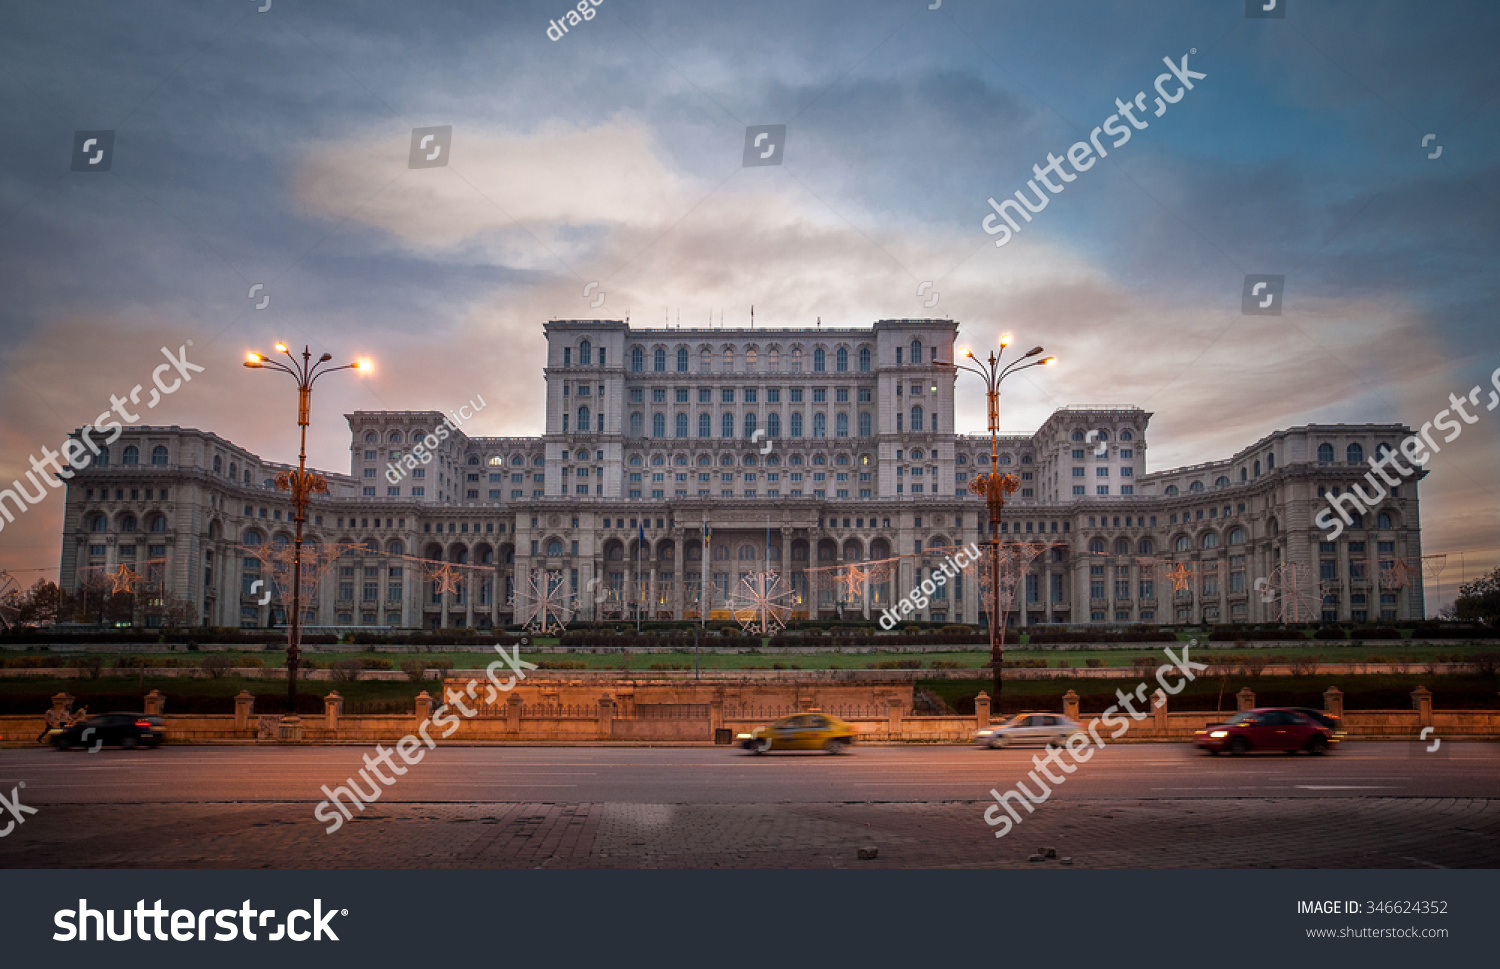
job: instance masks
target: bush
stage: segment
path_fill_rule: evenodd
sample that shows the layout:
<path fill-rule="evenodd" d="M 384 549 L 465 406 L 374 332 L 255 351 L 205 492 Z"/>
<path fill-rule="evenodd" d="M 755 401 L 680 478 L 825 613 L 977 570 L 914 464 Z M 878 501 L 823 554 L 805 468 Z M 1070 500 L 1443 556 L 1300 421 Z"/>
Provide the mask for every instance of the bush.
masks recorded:
<path fill-rule="evenodd" d="M 362 660 L 363 668 L 373 670 L 389 671 L 393 668 L 391 660 L 383 658 L 374 658 Z"/>
<path fill-rule="evenodd" d="M 1089 658 L 1085 660 L 1087 668 L 1101 668 L 1105 666 L 1105 661 L 1101 658 Z"/>
<path fill-rule="evenodd" d="M 102 672 L 104 664 L 103 658 L 98 656 L 85 656 L 69 660 L 68 667 L 83 670 L 88 678 L 93 679 L 99 678 Z"/>
<path fill-rule="evenodd" d="M 905 670 L 920 669 L 922 666 L 922 660 L 918 659 L 911 659 L 909 660 L 894 660 L 882 661 L 872 664 L 867 664 L 867 668 L 875 669 L 896 670 Z"/>
<path fill-rule="evenodd" d="M 364 665 L 360 659 L 344 659 L 333 662 L 330 666 L 333 678 L 338 681 L 349 682 L 357 680 L 358 676 Z"/>
<path fill-rule="evenodd" d="M 1472 670 L 1477 674 L 1489 678 L 1497 676 L 1497 668 L 1500 668 L 1500 653 L 1489 652 L 1476 655 L 1471 661 Z"/>
<path fill-rule="evenodd" d="M 952 661 L 934 660 L 931 664 L 931 669 L 937 670 L 940 669 L 964 669 L 968 668 L 964 663 L 956 661 Z"/>
<path fill-rule="evenodd" d="M 1299 676 L 1310 676 L 1315 675 L 1317 671 L 1318 661 L 1316 657 L 1300 656 L 1290 662 L 1290 667 L 1293 674 Z"/>
<path fill-rule="evenodd" d="M 221 678 L 229 672 L 232 667 L 233 661 L 227 656 L 220 654 L 215 654 L 204 657 L 200 664 L 200 668 L 211 678 L 216 679 Z"/>
<path fill-rule="evenodd" d="M 563 660 L 543 660 L 536 663 L 538 669 L 555 670 L 580 670 L 588 668 L 586 663 L 581 661 Z"/>
<path fill-rule="evenodd" d="M 1324 626 L 1315 631 L 1314 638 L 1318 640 L 1345 640 L 1349 637 L 1343 627 L 1337 626 Z"/>

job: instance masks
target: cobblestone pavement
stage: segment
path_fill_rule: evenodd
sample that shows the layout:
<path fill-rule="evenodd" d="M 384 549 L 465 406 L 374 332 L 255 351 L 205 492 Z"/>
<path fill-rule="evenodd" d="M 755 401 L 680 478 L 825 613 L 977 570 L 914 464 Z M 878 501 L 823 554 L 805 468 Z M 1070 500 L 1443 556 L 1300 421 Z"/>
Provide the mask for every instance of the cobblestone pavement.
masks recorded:
<path fill-rule="evenodd" d="M 1070 856 L 1074 867 L 1118 868 L 1241 867 L 1500 867 L 1500 799 L 1348 797 L 1334 799 L 1296 798 L 1075 800 L 1045 804 L 1000 840 L 980 817 L 988 802 L 739 804 L 536 803 L 377 803 L 333 834 L 326 834 L 306 803 L 215 803 L 50 805 L 0 841 L 0 864 L 6 867 L 543 868 L 641 868 L 1054 867 Z M 1027 861 L 1040 848 L 1055 848 L 1057 860 Z M 877 859 L 858 860 L 859 848 L 878 847 Z"/>

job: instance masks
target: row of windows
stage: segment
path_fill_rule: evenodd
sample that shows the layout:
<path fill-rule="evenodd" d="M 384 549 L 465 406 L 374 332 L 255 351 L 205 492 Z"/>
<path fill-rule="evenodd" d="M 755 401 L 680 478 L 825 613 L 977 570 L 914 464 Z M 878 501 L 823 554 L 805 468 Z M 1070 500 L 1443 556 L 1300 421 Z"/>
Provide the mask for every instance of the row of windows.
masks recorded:
<path fill-rule="evenodd" d="M 737 389 L 743 403 L 759 403 L 761 391 L 765 392 L 765 403 L 780 403 L 782 387 L 747 387 Z M 690 387 L 651 387 L 652 403 L 666 403 L 669 388 L 676 403 L 689 403 Z M 732 404 L 736 402 L 737 387 L 720 387 L 720 403 Z M 631 387 L 628 392 L 630 403 L 645 403 L 645 387 Z M 850 387 L 835 387 L 834 403 L 850 403 Z M 804 403 L 804 387 L 788 388 L 788 401 L 792 403 Z M 826 403 L 828 399 L 827 387 L 813 387 L 812 392 L 812 403 Z M 712 388 L 697 387 L 697 403 L 711 403 L 713 399 Z M 858 403 L 869 403 L 873 401 L 873 388 L 856 388 Z M 570 387 L 564 384 L 564 396 L 589 396 L 586 387 L 579 385 L 577 394 L 570 394 Z M 912 384 L 912 396 L 920 396 L 920 384 Z M 603 396 L 602 384 L 599 396 Z"/>
<path fill-rule="evenodd" d="M 765 439 L 772 440 L 782 437 L 781 415 L 773 412 L 767 416 L 763 431 L 757 414 L 747 412 L 741 421 L 744 438 L 753 438 L 759 429 Z M 803 416 L 800 412 L 793 412 L 787 420 L 788 437 L 803 438 L 805 427 Z M 686 413 L 675 414 L 673 438 L 689 438 L 690 420 Z M 665 413 L 652 414 L 652 438 L 662 439 L 667 437 L 667 419 Z M 850 437 L 850 422 L 848 413 L 836 413 L 834 424 L 834 437 Z M 733 413 L 724 413 L 720 420 L 720 438 L 736 437 L 736 423 Z M 711 414 L 700 413 L 697 423 L 697 438 L 712 438 L 713 423 Z M 813 415 L 811 436 L 815 438 L 827 437 L 827 415 L 820 412 Z M 629 437 L 645 437 L 643 413 L 635 412 L 629 418 Z M 857 433 L 859 437 L 873 437 L 873 420 L 870 414 L 858 414 Z M 923 415 L 920 406 L 912 409 L 912 430 L 923 431 Z M 588 426 L 588 408 L 580 408 L 578 427 L 582 430 Z M 564 432 L 568 430 L 567 415 L 564 415 Z"/>
<path fill-rule="evenodd" d="M 847 348 L 840 347 L 832 354 L 835 372 L 846 372 L 850 370 L 851 356 Z M 668 372 L 668 350 L 659 346 L 651 354 L 652 372 Z M 861 346 L 857 352 L 857 365 L 859 372 L 871 372 L 874 352 L 870 346 Z M 638 346 L 631 349 L 631 372 L 645 372 L 646 352 L 644 348 Z M 823 372 L 827 371 L 828 355 L 824 348 L 816 347 L 812 355 L 812 372 Z M 684 373 L 689 371 L 690 354 L 687 347 L 678 347 L 675 353 L 675 371 Z M 780 348 L 772 347 L 765 353 L 768 372 L 779 372 L 781 363 Z M 756 372 L 759 365 L 759 355 L 756 348 L 752 347 L 744 351 L 745 372 Z M 734 348 L 726 347 L 722 354 L 723 372 L 734 372 L 737 356 Z M 793 348 L 789 356 L 790 372 L 801 372 L 804 355 L 801 348 Z M 699 372 L 710 372 L 713 352 L 705 346 L 699 350 Z M 587 340 L 580 344 L 580 365 L 588 365 L 586 354 Z M 921 343 L 913 343 L 913 359 L 920 358 Z M 570 366 L 570 350 L 564 348 L 564 366 Z M 603 366 L 603 352 L 601 348 L 601 366 Z"/>

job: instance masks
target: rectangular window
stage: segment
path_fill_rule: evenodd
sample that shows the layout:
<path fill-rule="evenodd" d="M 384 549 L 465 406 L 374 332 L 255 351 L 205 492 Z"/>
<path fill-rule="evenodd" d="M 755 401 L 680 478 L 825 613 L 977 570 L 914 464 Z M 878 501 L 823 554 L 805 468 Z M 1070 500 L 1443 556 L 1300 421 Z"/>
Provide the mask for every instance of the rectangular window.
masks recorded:
<path fill-rule="evenodd" d="M 826 402 L 826 388 L 814 388 L 813 393 L 813 402 Z"/>
<path fill-rule="evenodd" d="M 733 403 L 735 398 L 733 388 L 723 388 L 721 391 L 721 401 L 724 403 Z"/>
<path fill-rule="evenodd" d="M 756 388 L 745 388 L 743 396 L 744 403 L 758 403 L 758 392 Z"/>
<path fill-rule="evenodd" d="M 772 403 L 780 403 L 780 388 L 767 388 L 767 402 Z"/>
<path fill-rule="evenodd" d="M 790 394 L 790 402 L 797 403 L 803 402 L 803 392 L 802 388 L 791 388 L 789 392 Z"/>
<path fill-rule="evenodd" d="M 678 403 L 687 403 L 689 400 L 689 396 L 688 389 L 684 388 L 679 388 L 675 390 L 675 401 Z"/>

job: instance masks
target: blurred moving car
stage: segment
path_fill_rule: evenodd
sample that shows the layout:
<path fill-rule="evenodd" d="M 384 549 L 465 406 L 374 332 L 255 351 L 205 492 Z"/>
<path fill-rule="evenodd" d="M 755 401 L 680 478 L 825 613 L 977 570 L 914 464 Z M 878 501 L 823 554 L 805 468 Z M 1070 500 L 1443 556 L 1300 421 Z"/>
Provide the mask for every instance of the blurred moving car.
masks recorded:
<path fill-rule="evenodd" d="M 1080 724 L 1065 716 L 1053 714 L 1029 713 L 1017 715 L 1003 724 L 994 725 L 976 730 L 974 738 L 978 744 L 992 748 L 1026 744 L 1061 745 L 1069 738 L 1083 729 Z"/>
<path fill-rule="evenodd" d="M 845 753 L 854 742 L 857 732 L 852 725 L 835 717 L 819 713 L 802 713 L 780 718 L 765 726 L 755 728 L 752 732 L 738 735 L 741 746 L 758 755 L 774 750 L 809 750 L 822 749 L 831 754 Z"/>
<path fill-rule="evenodd" d="M 1224 750 L 1236 756 L 1255 750 L 1277 750 L 1292 754 L 1302 749 L 1311 754 L 1324 754 L 1341 739 L 1332 728 L 1302 711 L 1292 708 L 1259 708 L 1239 713 L 1226 722 L 1196 731 L 1194 745 L 1205 750 L 1212 756 Z"/>
<path fill-rule="evenodd" d="M 64 749 L 79 746 L 95 749 L 102 745 L 117 746 L 128 749 L 140 746 L 159 747 L 165 738 L 164 720 L 159 716 L 124 712 L 118 712 L 93 716 L 63 728 L 57 728 L 50 732 L 48 739 L 57 749 Z"/>
<path fill-rule="evenodd" d="M 1347 730 L 1343 726 L 1341 718 L 1328 713 L 1310 708 L 1290 708 L 1295 712 L 1311 719 L 1319 723 L 1333 731 L 1333 742 L 1341 741 L 1347 734 Z"/>

